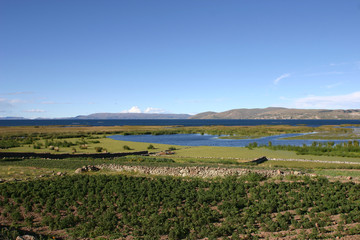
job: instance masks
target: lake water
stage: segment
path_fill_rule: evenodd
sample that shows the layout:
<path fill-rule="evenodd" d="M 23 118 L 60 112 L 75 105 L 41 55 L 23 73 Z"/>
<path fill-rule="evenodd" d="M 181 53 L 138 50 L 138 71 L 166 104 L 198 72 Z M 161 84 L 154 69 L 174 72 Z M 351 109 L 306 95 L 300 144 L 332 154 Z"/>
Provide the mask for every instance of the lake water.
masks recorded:
<path fill-rule="evenodd" d="M 104 120 L 67 119 L 47 119 L 45 120 L 0 120 L 0 126 L 38 126 L 61 125 L 71 125 L 76 126 L 76 125 L 99 126 L 122 126 L 126 125 L 139 126 L 163 126 L 170 125 L 193 126 L 209 126 L 213 125 L 234 126 L 246 126 L 269 125 L 304 125 L 314 127 L 325 125 L 355 124 L 360 124 L 360 120 L 264 120 L 242 119 L 134 119 Z"/>
<path fill-rule="evenodd" d="M 174 134 L 172 135 L 117 135 L 109 136 L 109 138 L 116 140 L 130 141 L 137 142 L 154 143 L 175 145 L 188 146 L 214 146 L 237 147 L 244 147 L 251 143 L 256 142 L 260 145 L 267 145 L 270 140 L 273 145 L 289 145 L 302 146 L 303 144 L 310 145 L 315 141 L 318 142 L 328 142 L 329 140 L 285 140 L 282 138 L 298 136 L 304 134 L 285 134 L 265 137 L 253 139 L 221 139 L 217 136 L 204 134 L 205 135 L 197 134 Z M 346 142 L 349 140 L 331 140 L 333 142 L 338 143 L 342 142 Z"/>
<path fill-rule="evenodd" d="M 314 127 L 325 125 L 329 125 L 352 124 L 350 125 L 360 124 L 360 120 L 264 120 L 242 119 L 110 119 L 103 120 L 69 119 L 47 119 L 45 120 L 0 120 L 0 126 L 34 126 L 67 125 L 76 126 L 80 125 L 93 126 L 158 126 L 176 125 L 181 126 L 210 126 L 214 125 L 231 126 L 247 126 L 270 125 L 304 125 Z M 328 140 L 285 140 L 281 138 L 296 136 L 300 134 L 287 134 L 276 136 L 265 137 L 256 139 L 242 139 L 238 140 L 228 139 L 220 139 L 216 136 L 211 135 L 189 134 L 178 134 L 174 135 L 130 135 L 126 136 L 118 135 L 109 137 L 118 140 L 153 143 L 160 143 L 176 145 L 191 146 L 217 146 L 242 147 L 256 141 L 259 145 L 266 144 L 270 141 L 275 145 L 301 145 L 305 144 L 310 145 L 313 141 L 324 142 Z M 343 142 L 348 140 L 339 140 L 333 142 Z"/>

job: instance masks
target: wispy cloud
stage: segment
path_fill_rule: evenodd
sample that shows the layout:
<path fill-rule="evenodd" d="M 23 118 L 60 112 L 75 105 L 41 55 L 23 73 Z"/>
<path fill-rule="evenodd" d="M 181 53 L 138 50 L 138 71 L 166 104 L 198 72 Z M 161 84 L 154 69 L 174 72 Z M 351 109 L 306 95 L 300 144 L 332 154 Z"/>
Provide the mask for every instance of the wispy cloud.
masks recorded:
<path fill-rule="evenodd" d="M 53 104 L 58 104 L 56 102 L 50 101 L 43 101 L 45 102 L 41 102 L 41 104 L 48 104 L 52 105 Z"/>
<path fill-rule="evenodd" d="M 292 75 L 288 73 L 284 73 L 286 74 L 283 74 L 274 80 L 273 83 L 276 85 L 283 79 L 287 78 L 291 76 Z"/>
<path fill-rule="evenodd" d="M 342 82 L 338 82 L 338 83 L 331 84 L 324 86 L 329 89 L 334 88 L 343 84 Z"/>
<path fill-rule="evenodd" d="M 332 71 L 328 72 L 321 72 L 315 73 L 305 74 L 304 76 L 310 77 L 317 76 L 333 75 L 339 75 L 344 74 L 344 72 L 336 71 Z"/>
<path fill-rule="evenodd" d="M 351 63 L 349 62 L 341 62 L 337 63 L 331 63 L 328 65 L 333 66 L 338 66 L 347 65 Z"/>
<path fill-rule="evenodd" d="M 164 113 L 165 111 L 165 110 L 158 108 L 149 107 L 143 112 L 146 113 Z"/>
<path fill-rule="evenodd" d="M 360 61 L 358 61 L 355 63 L 357 68 L 358 69 L 360 70 Z"/>
<path fill-rule="evenodd" d="M 29 103 L 29 101 L 27 101 L 19 99 L 14 99 L 0 98 L 0 103 L 5 104 L 11 105 L 21 103 Z"/>
<path fill-rule="evenodd" d="M 330 63 L 329 66 L 335 67 L 340 66 L 344 66 L 348 65 L 352 66 L 356 65 L 354 66 L 358 69 L 360 69 L 360 61 L 353 61 L 351 62 L 344 62 L 334 63 Z"/>
<path fill-rule="evenodd" d="M 48 101 L 44 101 L 40 103 L 43 104 L 50 105 L 63 104 L 72 104 L 69 102 L 62 102 Z"/>
<path fill-rule="evenodd" d="M 0 109 L 11 107 L 11 103 L 9 103 L 8 99 L 2 98 L 0 98 Z"/>
<path fill-rule="evenodd" d="M 23 112 L 34 113 L 42 113 L 47 112 L 45 110 L 37 109 L 29 109 L 31 110 L 26 110 Z"/>
<path fill-rule="evenodd" d="M 35 92 L 27 91 L 21 91 L 17 92 L 12 92 L 4 93 L 1 95 L 21 95 L 32 94 Z"/>
<path fill-rule="evenodd" d="M 310 96 L 302 98 L 295 100 L 295 107 L 300 108 L 312 108 L 335 109 L 341 109 L 360 108 L 360 91 L 359 91 L 344 95 L 326 96 Z"/>

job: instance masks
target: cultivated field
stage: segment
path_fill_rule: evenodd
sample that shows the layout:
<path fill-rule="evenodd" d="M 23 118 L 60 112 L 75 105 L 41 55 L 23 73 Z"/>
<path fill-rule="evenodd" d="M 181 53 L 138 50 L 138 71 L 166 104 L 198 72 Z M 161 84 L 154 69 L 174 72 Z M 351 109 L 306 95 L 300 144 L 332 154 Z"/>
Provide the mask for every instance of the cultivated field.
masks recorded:
<path fill-rule="evenodd" d="M 358 239 L 360 232 L 360 157 L 342 157 L 355 155 L 360 151 L 356 141 L 340 146 L 314 146 L 310 149 L 312 154 L 300 154 L 296 151 L 274 149 L 270 146 L 234 147 L 194 147 L 111 140 L 107 136 L 115 134 L 166 134 L 189 133 L 227 134 L 239 138 L 247 136 L 265 136 L 285 133 L 317 131 L 324 136 L 330 132 L 333 137 L 335 133 L 342 139 L 353 139 L 355 133 L 350 129 L 343 130 L 332 126 L 316 128 L 285 126 L 227 127 L 220 126 L 202 127 L 157 126 L 87 127 L 48 126 L 44 127 L 0 127 L 1 152 L 48 152 L 53 154 L 66 153 L 76 154 L 85 153 L 150 151 L 151 156 L 130 156 L 111 159 L 71 158 L 67 159 L 5 158 L 0 160 L 0 239 L 14 239 L 19 235 L 28 233 L 40 239 L 79 239 L 83 238 L 98 239 L 147 239 L 292 239 L 339 238 Z M 196 172 L 205 170 L 217 177 L 217 172 L 233 172 L 222 169 L 242 169 L 248 175 L 204 178 L 196 177 Z M 113 166 L 96 172 L 74 171 L 84 166 Z M 120 166 L 144 166 L 147 171 L 113 171 Z M 265 155 L 269 160 L 258 164 L 248 162 Z M 174 169 L 185 177 L 172 177 L 166 175 Z M 153 174 L 157 168 L 165 169 L 159 176 Z M 189 178 L 185 171 L 196 171 Z M 171 155 L 164 154 L 169 148 Z"/>

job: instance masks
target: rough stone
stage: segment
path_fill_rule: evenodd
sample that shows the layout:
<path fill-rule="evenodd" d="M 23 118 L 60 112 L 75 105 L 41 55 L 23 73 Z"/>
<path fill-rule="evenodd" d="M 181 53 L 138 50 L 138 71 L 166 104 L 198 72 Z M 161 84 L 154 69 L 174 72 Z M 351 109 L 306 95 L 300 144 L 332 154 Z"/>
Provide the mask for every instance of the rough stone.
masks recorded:
<path fill-rule="evenodd" d="M 17 236 L 16 240 L 34 240 L 37 239 L 33 236 L 29 235 L 24 235 L 22 236 Z"/>
<path fill-rule="evenodd" d="M 92 165 L 87 165 L 89 166 L 84 166 L 81 168 L 76 169 L 75 172 L 75 173 L 79 173 L 93 171 L 98 171 L 101 169 L 96 166 Z"/>
<path fill-rule="evenodd" d="M 200 167 L 158 167 L 136 166 L 132 166 L 112 164 L 103 164 L 101 165 L 95 166 L 100 169 L 107 169 L 117 171 L 137 172 L 144 174 L 160 175 L 181 176 L 197 177 L 206 178 L 220 177 L 229 176 L 240 176 L 245 175 L 251 173 L 257 173 L 264 176 L 269 177 L 283 175 L 281 176 L 290 175 L 290 172 L 283 172 L 279 170 L 267 170 L 251 169 L 253 170 L 238 168 L 222 168 Z M 297 172 L 298 175 L 305 175 L 305 173 Z"/>

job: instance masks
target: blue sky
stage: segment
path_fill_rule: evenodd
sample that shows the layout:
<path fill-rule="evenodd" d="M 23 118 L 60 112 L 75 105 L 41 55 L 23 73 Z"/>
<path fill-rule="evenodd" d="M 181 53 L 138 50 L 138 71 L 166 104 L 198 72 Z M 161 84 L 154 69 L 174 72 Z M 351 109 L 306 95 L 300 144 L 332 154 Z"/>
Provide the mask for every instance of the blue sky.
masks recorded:
<path fill-rule="evenodd" d="M 99 112 L 140 112 L 197 113 L 205 111 L 222 111 L 238 108 L 260 108 L 272 106 L 299 108 L 316 108 L 337 109 L 360 108 L 360 0 L 302 0 L 294 1 L 260 0 L 254 1 L 184 0 L 180 1 L 158 0 L 107 0 L 103 1 L 79 0 L 30 0 L 1 0 L 0 8 L 0 116 L 49 117 L 68 117 Z"/>

